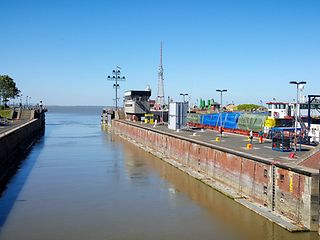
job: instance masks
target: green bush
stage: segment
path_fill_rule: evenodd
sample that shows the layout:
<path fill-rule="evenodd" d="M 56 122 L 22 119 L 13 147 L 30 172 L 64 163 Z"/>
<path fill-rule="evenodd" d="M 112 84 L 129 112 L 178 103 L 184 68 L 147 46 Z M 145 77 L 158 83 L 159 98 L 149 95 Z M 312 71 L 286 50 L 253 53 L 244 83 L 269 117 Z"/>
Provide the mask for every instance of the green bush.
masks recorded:
<path fill-rule="evenodd" d="M 237 108 L 238 111 L 251 111 L 256 110 L 260 107 L 259 105 L 251 104 L 240 104 L 242 105 L 238 105 Z"/>

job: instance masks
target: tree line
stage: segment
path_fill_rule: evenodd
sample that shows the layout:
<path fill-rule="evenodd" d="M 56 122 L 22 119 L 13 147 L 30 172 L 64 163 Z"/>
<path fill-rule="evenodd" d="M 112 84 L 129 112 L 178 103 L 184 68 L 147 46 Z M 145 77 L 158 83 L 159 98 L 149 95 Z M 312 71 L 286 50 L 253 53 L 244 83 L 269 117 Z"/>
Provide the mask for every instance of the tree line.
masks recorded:
<path fill-rule="evenodd" d="M 0 102 L 2 102 L 3 106 L 7 107 L 7 103 L 8 103 L 10 99 L 13 99 L 20 96 L 21 91 L 18 89 L 15 82 L 10 76 L 6 75 L 0 75 Z"/>

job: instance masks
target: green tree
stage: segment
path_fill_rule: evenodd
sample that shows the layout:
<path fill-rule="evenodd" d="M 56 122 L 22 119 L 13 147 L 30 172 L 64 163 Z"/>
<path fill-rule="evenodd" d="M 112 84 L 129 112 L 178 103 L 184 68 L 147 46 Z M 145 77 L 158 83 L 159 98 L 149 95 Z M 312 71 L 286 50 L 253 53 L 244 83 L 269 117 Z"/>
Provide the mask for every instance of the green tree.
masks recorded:
<path fill-rule="evenodd" d="M 16 83 L 14 81 L 10 76 L 6 75 L 0 75 L 0 98 L 5 106 L 6 106 L 10 98 L 14 98 L 20 95 L 20 90 L 16 87 Z"/>
<path fill-rule="evenodd" d="M 237 110 L 240 111 L 251 111 L 256 110 L 261 106 L 254 104 L 241 104 L 237 106 Z"/>

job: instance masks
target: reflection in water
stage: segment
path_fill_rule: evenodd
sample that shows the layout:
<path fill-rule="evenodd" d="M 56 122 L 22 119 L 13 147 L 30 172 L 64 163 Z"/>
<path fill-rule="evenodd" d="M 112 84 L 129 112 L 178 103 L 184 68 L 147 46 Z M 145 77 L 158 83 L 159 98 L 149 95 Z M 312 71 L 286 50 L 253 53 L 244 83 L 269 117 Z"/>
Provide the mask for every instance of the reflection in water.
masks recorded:
<path fill-rule="evenodd" d="M 17 200 L 19 194 L 35 163 L 35 159 L 37 159 L 37 155 L 40 153 L 36 149 L 43 144 L 43 141 L 42 134 L 39 138 L 36 143 L 37 147 L 31 153 L 33 156 L 30 161 L 24 162 L 21 163 L 21 166 L 19 166 L 18 173 L 20 168 L 23 168 L 23 171 L 22 171 L 11 179 L 11 184 L 7 184 L 9 185 L 6 190 L 4 194 L 0 193 L 0 229 L 4 224 L 14 204 Z"/>
<path fill-rule="evenodd" d="M 303 239 L 317 239 L 317 233 L 291 234 L 280 228 L 198 181 L 117 136 L 100 130 L 99 114 L 69 113 L 49 112 L 47 116 L 47 129 L 42 142 L 34 147 L 25 162 L 30 164 L 29 169 L 23 166 L 14 179 L 23 179 L 16 197 L 12 202 L 12 208 L 7 210 L 7 215 L 0 230 L 0 240 L 23 239 L 41 240 L 60 239 L 76 240 L 89 239 L 231 239 Z M 0 208 L 6 207 L 6 198 L 12 189 L 19 185 L 19 181 L 13 180 L 0 200 Z M 21 177 L 28 172 L 28 178 Z"/>
<path fill-rule="evenodd" d="M 171 200 L 171 205 L 175 205 L 176 201 L 175 196 L 180 193 L 182 193 L 191 199 L 197 204 L 207 210 L 211 217 L 222 223 L 224 226 L 228 226 L 231 228 L 226 231 L 236 233 L 237 238 L 250 239 L 263 239 L 267 240 L 280 239 L 318 239 L 317 233 L 291 233 L 274 224 L 246 208 L 201 182 L 193 178 L 176 168 L 152 155 L 141 150 L 137 150 L 137 147 L 117 137 L 117 140 L 126 146 L 124 148 L 126 157 L 125 161 L 134 161 L 134 163 L 126 164 L 129 173 L 137 171 L 141 168 L 142 162 L 147 167 L 154 169 L 159 175 L 163 179 L 168 183 L 168 199 Z M 138 169 L 134 169 L 136 162 Z M 131 158 L 136 155 L 136 158 Z"/>

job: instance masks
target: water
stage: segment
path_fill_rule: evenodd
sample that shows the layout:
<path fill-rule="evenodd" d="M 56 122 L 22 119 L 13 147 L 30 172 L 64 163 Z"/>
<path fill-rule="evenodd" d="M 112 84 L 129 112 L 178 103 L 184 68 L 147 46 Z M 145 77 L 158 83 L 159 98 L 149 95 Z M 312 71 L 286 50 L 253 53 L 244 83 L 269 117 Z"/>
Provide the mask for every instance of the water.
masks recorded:
<path fill-rule="evenodd" d="M 279 239 L 318 239 L 317 233 L 304 233 L 292 234 L 275 225 L 193 178 L 116 136 L 102 130 L 100 124 L 100 108 L 60 108 L 49 108 L 45 134 L 32 149 L 30 153 L 0 199 L 0 240 L 41 239 L 56 240 L 66 239 L 70 240 L 121 239 L 257 239 L 265 240 Z"/>

